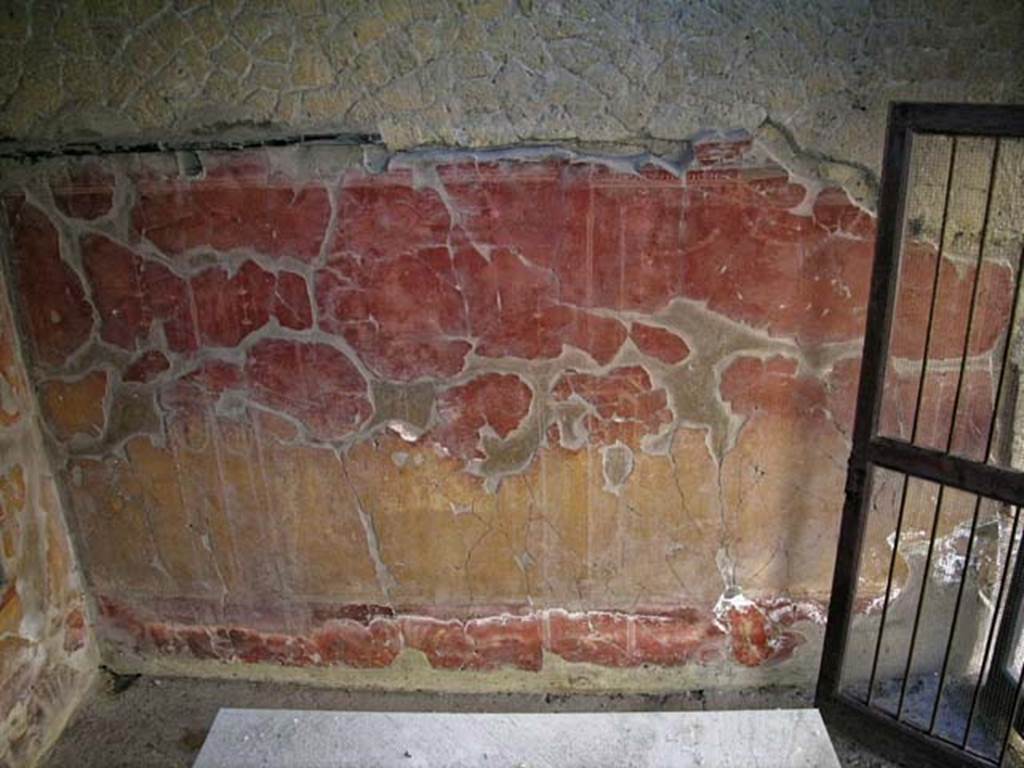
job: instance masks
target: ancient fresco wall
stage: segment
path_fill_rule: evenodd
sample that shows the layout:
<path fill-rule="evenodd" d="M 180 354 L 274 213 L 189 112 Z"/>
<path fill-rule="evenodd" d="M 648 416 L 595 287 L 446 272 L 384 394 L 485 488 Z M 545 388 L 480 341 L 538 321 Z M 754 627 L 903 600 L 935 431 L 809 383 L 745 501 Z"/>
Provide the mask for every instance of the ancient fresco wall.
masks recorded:
<path fill-rule="evenodd" d="M 790 174 L 747 137 L 699 141 L 683 164 L 652 156 L 595 156 L 554 149 L 378 155 L 364 149 L 314 146 L 217 154 L 137 155 L 37 164 L 12 174 L 5 198 L 11 271 L 39 400 L 107 655 L 127 665 L 169 660 L 263 662 L 288 667 L 385 670 L 410 660 L 432 670 L 539 672 L 583 663 L 603 670 L 670 669 L 707 682 L 715 670 L 756 669 L 765 681 L 791 667 L 805 681 L 813 674 L 831 579 L 873 248 L 874 219 L 841 190 Z M 944 291 L 970 290 L 972 270 L 942 270 Z M 935 249 L 922 240 L 907 257 L 923 270 L 935 265 Z M 1010 292 L 997 264 L 985 264 L 985 284 Z M 885 583 L 884 557 L 862 575 L 873 584 Z M 904 318 L 921 328 L 926 307 Z M 872 544 L 889 552 L 881 525 Z"/>
<path fill-rule="evenodd" d="M 29 765 L 54 740 L 92 680 L 98 661 L 96 645 L 86 619 L 85 599 L 64 522 L 57 485 L 43 450 L 32 393 L 20 355 L 14 324 L 4 291 L 0 299 L 0 767 Z"/>

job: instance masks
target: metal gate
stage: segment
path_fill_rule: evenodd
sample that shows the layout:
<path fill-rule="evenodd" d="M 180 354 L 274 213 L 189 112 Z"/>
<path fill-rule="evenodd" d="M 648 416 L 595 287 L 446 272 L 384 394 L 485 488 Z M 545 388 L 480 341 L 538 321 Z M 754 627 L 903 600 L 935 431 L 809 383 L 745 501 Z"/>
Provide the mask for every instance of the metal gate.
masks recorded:
<path fill-rule="evenodd" d="M 1019 380 L 1024 353 L 1020 288 L 1024 247 L 1024 107 L 898 104 L 891 109 L 885 149 L 876 248 L 852 447 L 817 700 L 827 720 L 845 723 L 914 765 L 991 766 L 1016 762 L 1024 646 L 1021 610 L 1024 582 L 1020 505 L 1024 503 L 1024 398 Z"/>

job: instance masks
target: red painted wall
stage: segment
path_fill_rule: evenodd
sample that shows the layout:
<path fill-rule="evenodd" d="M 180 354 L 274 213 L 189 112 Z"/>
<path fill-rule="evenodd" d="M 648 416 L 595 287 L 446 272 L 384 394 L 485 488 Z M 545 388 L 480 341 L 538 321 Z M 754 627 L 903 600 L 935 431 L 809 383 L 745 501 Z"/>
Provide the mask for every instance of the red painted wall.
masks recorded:
<path fill-rule="evenodd" d="M 874 220 L 841 191 L 800 181 L 741 141 L 701 143 L 685 173 L 585 158 L 452 155 L 395 158 L 385 174 L 343 167 L 326 151 L 278 150 L 205 156 L 202 176 L 186 178 L 171 157 L 134 157 L 41 167 L 5 197 L 10 236 L 9 263 L 51 445 L 68 495 L 72 528 L 98 610 L 100 638 L 117 651 L 301 665 L 388 666 L 404 648 L 422 651 L 432 666 L 445 669 L 542 668 L 546 653 L 612 667 L 730 662 L 751 666 L 788 658 L 821 621 L 831 579 L 873 247 Z M 1009 271 L 985 267 L 992 302 L 1009 302 Z M 913 269 L 932 269 L 935 250 L 918 243 L 906 256 Z M 986 405 L 991 378 L 981 371 L 970 380 L 971 401 Z M 942 271 L 949 291 L 970 290 L 970 269 Z M 907 327 L 921 329 L 927 304 L 901 304 Z M 1000 329 L 978 335 L 978 353 L 991 352 Z M 886 416 L 897 430 L 908 403 Z M 885 576 L 871 568 L 863 575 L 870 586 Z"/>

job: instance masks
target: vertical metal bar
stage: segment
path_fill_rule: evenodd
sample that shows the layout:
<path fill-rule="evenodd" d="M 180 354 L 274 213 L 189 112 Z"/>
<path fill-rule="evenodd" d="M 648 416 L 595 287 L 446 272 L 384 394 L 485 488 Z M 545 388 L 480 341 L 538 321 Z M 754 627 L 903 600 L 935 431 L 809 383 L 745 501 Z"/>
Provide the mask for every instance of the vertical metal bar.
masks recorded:
<path fill-rule="evenodd" d="M 1018 259 L 1014 290 L 1011 308 L 1011 313 L 1001 358 L 1000 370 L 991 417 L 989 423 L 985 454 L 982 460 L 987 462 L 990 457 L 996 429 L 996 421 L 1005 380 L 1011 345 L 1017 320 L 1017 312 L 1020 301 L 1022 278 L 1024 271 L 1024 245 L 1023 245 Z"/>
<path fill-rule="evenodd" d="M 913 106 L 897 103 L 890 110 L 887 134 L 879 210 L 879 224 L 871 282 L 868 317 L 858 392 L 858 402 L 842 520 L 833 577 L 832 593 L 823 652 L 823 660 L 816 693 L 816 701 L 826 702 L 838 692 L 856 591 L 857 577 L 865 527 L 864 494 L 870 487 L 867 457 L 868 444 L 877 424 L 883 386 L 896 273 L 894 267 L 903 229 L 906 184 L 912 140 L 909 119 Z"/>
<path fill-rule="evenodd" d="M 912 663 L 920 621 L 925 600 L 938 524 L 941 514 L 945 485 L 940 485 L 935 506 L 926 559 L 922 575 L 921 589 L 916 609 L 904 673 L 901 683 L 899 701 L 896 714 L 897 719 L 900 719 L 904 705 L 908 679 Z"/>
<path fill-rule="evenodd" d="M 1014 546 L 1017 535 L 1020 518 L 1021 506 L 1015 508 L 1014 518 L 999 587 L 994 605 L 992 618 L 989 624 L 984 652 L 972 698 L 972 702 L 967 717 L 965 733 L 960 747 L 966 748 L 971 731 L 973 718 L 979 699 L 982 681 L 989 662 L 997 626 L 1000 622 L 1000 608 L 1011 568 L 1011 563 L 1015 562 Z M 1019 546 L 1016 558 L 1020 556 Z"/>
<path fill-rule="evenodd" d="M 951 142 L 950 153 L 944 191 L 944 200 L 935 265 L 933 273 L 929 307 L 922 353 L 922 361 L 911 424 L 910 442 L 915 444 L 919 423 L 919 417 L 925 384 L 928 360 L 943 256 L 958 142 L 957 137 L 952 137 Z M 871 702 L 880 654 L 882 646 L 891 594 L 892 581 L 901 537 L 908 489 L 909 477 L 904 473 L 892 553 L 891 553 L 882 612 L 869 680 L 867 703 Z"/>
<path fill-rule="evenodd" d="M 967 357 L 971 344 L 971 330 L 974 325 L 974 311 L 978 301 L 978 287 L 981 283 L 981 270 L 984 260 L 989 218 L 992 210 L 992 197 L 995 184 L 995 169 L 999 159 L 999 139 L 995 139 L 995 147 L 992 153 L 992 164 L 988 174 L 988 187 L 985 197 L 985 211 L 981 226 L 981 239 L 978 245 L 978 259 L 974 269 L 974 283 L 971 289 L 971 300 L 967 312 L 967 329 L 964 335 L 964 348 L 961 358 L 961 366 L 956 377 L 956 390 L 953 396 L 953 407 L 949 430 L 946 434 L 946 454 L 950 451 L 956 427 L 956 414 L 964 387 L 964 373 L 967 368 Z M 913 661 L 913 650 L 918 642 L 918 632 L 928 590 L 928 579 L 932 564 L 932 555 L 935 550 L 935 539 L 939 525 L 939 518 L 942 514 L 942 499 L 946 486 L 940 484 L 938 500 L 935 506 L 935 516 L 932 521 L 932 530 L 928 545 L 928 556 L 925 560 L 925 569 L 921 585 L 921 593 L 913 618 L 913 628 L 910 632 L 910 649 L 906 656 L 906 667 L 900 687 L 899 698 L 899 708 L 895 711 L 898 719 L 902 713 L 907 681 Z M 930 350 L 926 349 L 921 369 L 924 374 L 928 354 Z M 967 565 L 961 576 L 961 587 L 967 577 Z M 918 391 L 918 408 L 921 407 L 922 393 Z M 979 510 L 975 507 L 975 524 Z M 935 296 L 932 296 L 932 306 L 935 307 Z M 943 259 L 939 252 L 937 262 Z M 971 526 L 973 538 L 975 525 Z M 952 643 L 952 632 L 948 641 Z M 949 647 L 947 643 L 946 652 L 948 656 Z"/>
<path fill-rule="evenodd" d="M 934 318 L 944 253 L 946 232 L 958 143 L 958 138 L 953 136 L 950 153 L 950 157 L 945 188 L 943 210 L 941 221 L 939 241 L 937 249 L 925 335 L 921 366 L 912 421 L 910 443 L 916 443 L 920 410 L 922 404 L 934 324 Z"/>
<path fill-rule="evenodd" d="M 957 626 L 980 513 L 982 497 L 977 495 L 973 513 L 971 527 L 953 613 L 928 730 L 933 733 L 941 701 Z M 995 431 L 993 427 L 998 407 L 1005 371 L 1006 354 L 1009 350 L 1016 310 L 1016 298 L 1020 285 L 1020 265 L 1018 265 L 1014 302 L 1004 348 L 1004 359 L 997 388 L 982 461 L 988 460 Z M 974 284 L 974 295 L 976 296 L 981 272 L 989 219 L 991 202 L 997 181 L 996 176 L 1001 140 L 996 138 L 989 178 L 985 216 L 979 246 L 979 257 Z M 962 382 L 968 354 L 973 316 L 974 299 L 972 296 L 972 310 L 968 318 L 968 323 L 959 375 Z M 953 423 L 947 441 L 947 453 L 951 446 L 956 424 L 958 403 L 955 399 L 952 414 Z M 959 382 L 956 395 L 960 394 Z"/>
<path fill-rule="evenodd" d="M 908 489 L 909 477 L 903 473 L 900 503 L 895 530 L 895 538 L 893 544 L 888 571 L 883 606 L 869 678 L 866 703 L 870 705 L 873 693 L 879 659 L 884 635 L 896 560 L 899 546 Z"/>
<path fill-rule="evenodd" d="M 919 394 L 911 443 L 878 437 L 877 429 L 888 360 L 887 348 L 893 318 L 900 238 L 904 236 L 909 149 L 916 134 L 1024 137 L 1024 109 L 1017 107 L 994 112 L 968 105 L 895 105 L 891 109 L 885 151 L 879 221 L 864 350 L 839 546 L 833 580 L 833 595 L 816 698 L 822 709 L 840 716 L 861 710 L 865 720 L 901 734 L 913 764 L 993 766 L 992 755 L 975 754 L 968 746 L 979 706 L 987 666 L 986 693 L 991 683 L 1001 690 L 1000 707 L 1007 701 L 1012 707 L 1000 757 L 1005 760 L 1024 689 L 1024 674 L 1013 680 L 1013 666 L 1003 669 L 1013 638 L 1004 637 L 1024 598 L 1024 544 L 1016 541 L 1021 533 L 1021 472 L 989 465 L 994 441 L 1001 434 L 999 414 L 1009 362 L 1005 345 L 985 445 L 986 455 L 981 463 L 954 455 L 966 382 L 966 363 L 979 322 L 973 315 L 985 298 L 981 294 L 981 269 L 984 265 L 996 174 L 998 146 L 993 155 L 988 194 L 952 414 L 946 437 L 946 451 L 926 451 L 916 445 L 923 387 L 928 371 L 929 336 L 919 375 Z M 922 630 L 923 612 L 945 487 L 975 491 L 976 501 L 965 558 L 929 726 L 934 731 L 951 663 L 951 649 L 965 604 L 967 571 L 977 556 L 981 501 L 995 498 L 1013 506 L 1013 527 L 987 633 L 981 670 L 974 690 L 962 745 L 952 744 L 939 758 L 937 750 L 945 740 L 900 720 L 908 698 L 908 678 Z M 904 474 L 894 555 L 907 517 L 908 483 L 919 474 L 940 486 L 929 539 L 928 565 L 923 576 L 896 719 L 840 692 L 868 511 L 872 458 Z M 1009 345 L 1024 282 L 1024 254 L 1022 250 L 1010 316 Z M 887 617 L 883 617 L 872 663 L 872 678 L 876 678 Z M 992 468 L 992 495 L 978 485 L 978 467 Z M 892 600 L 894 574 L 887 577 L 885 611 Z M 932 335 L 937 306 L 931 306 L 926 332 Z M 933 302 L 942 278 L 933 274 Z M 935 268 L 942 268 L 944 251 L 941 245 Z M 917 468 L 908 472 L 902 458 Z M 986 752 L 997 748 L 986 740 Z M 946 237 L 947 220 L 941 234 Z"/>
<path fill-rule="evenodd" d="M 970 565 L 981 505 L 982 496 L 976 494 L 976 499 L 968 542 L 965 553 L 964 564 L 960 577 L 953 615 L 948 636 L 939 678 L 938 686 L 929 722 L 928 731 L 933 734 L 941 700 L 944 686 L 960 612 L 963 594 L 967 579 L 967 572 Z"/>
<path fill-rule="evenodd" d="M 995 185 L 995 177 L 1002 140 L 997 137 L 992 157 L 982 228 L 981 228 L 978 254 L 967 318 L 967 323 L 960 366 L 953 404 L 951 423 L 946 442 L 946 452 L 950 453 L 955 430 L 970 344 L 974 318 L 974 313 L 984 260 L 984 255 Z M 988 460 L 985 456 L 982 461 Z"/>

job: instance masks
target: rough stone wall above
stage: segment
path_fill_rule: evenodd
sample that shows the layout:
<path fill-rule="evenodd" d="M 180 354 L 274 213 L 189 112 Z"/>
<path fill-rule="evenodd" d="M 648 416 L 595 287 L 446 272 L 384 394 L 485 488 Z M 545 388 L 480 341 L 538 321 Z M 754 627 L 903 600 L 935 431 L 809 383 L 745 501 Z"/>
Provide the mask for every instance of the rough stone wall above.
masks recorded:
<path fill-rule="evenodd" d="M 19 140 L 132 138 L 221 133 L 227 128 L 290 132 L 321 129 L 380 133 L 392 149 L 429 144 L 480 146 L 536 141 L 627 142 L 685 139 L 707 129 L 763 127 L 781 147 L 791 138 L 808 152 L 822 175 L 852 187 L 878 171 L 887 104 L 890 100 L 1019 101 L 1024 98 L 1024 3 L 996 0 L 962 3 L 903 0 L 818 3 L 787 0 L 727 2 L 487 0 L 471 1 L 368 0 L 364 2 L 223 0 L 28 1 L 9 0 L 0 15 L 0 135 Z"/>

